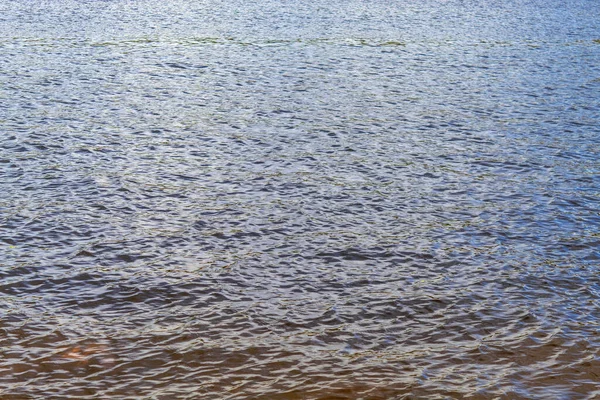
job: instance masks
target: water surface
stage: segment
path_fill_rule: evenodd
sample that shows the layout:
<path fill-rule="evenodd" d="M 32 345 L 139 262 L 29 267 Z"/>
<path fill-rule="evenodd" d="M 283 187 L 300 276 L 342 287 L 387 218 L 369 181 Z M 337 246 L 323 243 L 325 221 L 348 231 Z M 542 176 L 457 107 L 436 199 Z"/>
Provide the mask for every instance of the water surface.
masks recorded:
<path fill-rule="evenodd" d="M 268 1 L 255 4 L 239 1 L 0 1 L 0 399 L 465 399 L 592 399 L 600 397 L 600 95 L 600 3 L 591 0 L 490 2 L 486 1 Z"/>

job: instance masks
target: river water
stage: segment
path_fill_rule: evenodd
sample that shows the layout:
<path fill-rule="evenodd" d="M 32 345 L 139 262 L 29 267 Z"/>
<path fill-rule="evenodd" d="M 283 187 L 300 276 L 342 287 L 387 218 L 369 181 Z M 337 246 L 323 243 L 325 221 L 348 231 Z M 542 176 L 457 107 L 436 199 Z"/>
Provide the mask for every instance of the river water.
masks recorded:
<path fill-rule="evenodd" d="M 596 399 L 600 397 L 600 5 L 594 0 L 311 1 L 174 0 L 42 1 L 0 1 L 0 399 Z"/>

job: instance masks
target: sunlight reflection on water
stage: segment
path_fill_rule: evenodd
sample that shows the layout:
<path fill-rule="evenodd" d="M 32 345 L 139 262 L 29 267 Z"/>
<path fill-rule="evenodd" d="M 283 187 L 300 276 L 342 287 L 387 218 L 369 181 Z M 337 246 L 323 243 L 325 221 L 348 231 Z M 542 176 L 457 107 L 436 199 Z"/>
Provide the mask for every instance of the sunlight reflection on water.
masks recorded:
<path fill-rule="evenodd" d="M 314 2 L 286 3 L 111 1 L 1 2 L 0 106 L 0 219 L 2 339 L 0 397 L 9 399 L 66 398 L 380 399 L 437 398 L 592 399 L 598 397 L 600 211 L 598 126 L 599 53 L 598 4 L 591 1 L 490 3 L 451 1 L 412 2 Z"/>

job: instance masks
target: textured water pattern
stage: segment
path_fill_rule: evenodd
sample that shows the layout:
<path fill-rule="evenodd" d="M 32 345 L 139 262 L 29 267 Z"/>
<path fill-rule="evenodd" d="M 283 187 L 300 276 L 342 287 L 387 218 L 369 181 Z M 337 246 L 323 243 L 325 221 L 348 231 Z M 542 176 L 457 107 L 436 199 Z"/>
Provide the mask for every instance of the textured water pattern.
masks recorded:
<path fill-rule="evenodd" d="M 145 1 L 0 1 L 0 399 L 599 399 L 600 389 L 600 3 L 594 0 L 468 1 Z"/>

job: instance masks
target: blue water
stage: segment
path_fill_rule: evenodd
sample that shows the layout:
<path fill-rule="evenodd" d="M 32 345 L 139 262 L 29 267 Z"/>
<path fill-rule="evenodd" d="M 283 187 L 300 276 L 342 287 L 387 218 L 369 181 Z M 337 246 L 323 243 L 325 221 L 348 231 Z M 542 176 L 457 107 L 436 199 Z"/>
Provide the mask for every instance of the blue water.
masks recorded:
<path fill-rule="evenodd" d="M 600 7 L 597 1 L 371 1 L 270 1 L 253 4 L 239 1 L 0 1 L 0 399 L 594 399 L 600 397 Z"/>

